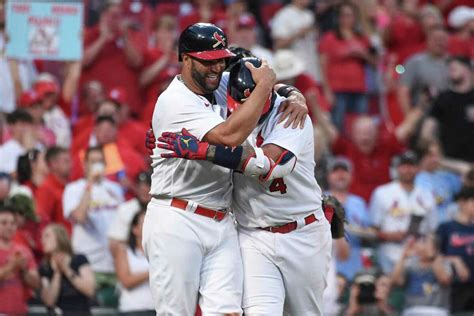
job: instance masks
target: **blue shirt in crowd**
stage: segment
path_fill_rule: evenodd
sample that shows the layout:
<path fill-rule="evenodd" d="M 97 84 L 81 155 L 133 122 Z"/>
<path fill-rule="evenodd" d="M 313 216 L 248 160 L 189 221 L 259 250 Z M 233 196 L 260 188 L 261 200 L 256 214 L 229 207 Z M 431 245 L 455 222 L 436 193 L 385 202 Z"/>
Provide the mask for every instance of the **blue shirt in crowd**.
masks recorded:
<path fill-rule="evenodd" d="M 469 283 L 474 284 L 474 225 L 465 225 L 456 221 L 451 221 L 442 224 L 437 228 L 437 233 L 440 243 L 440 250 L 444 255 L 453 256 L 460 256 L 470 271 L 470 278 Z M 454 283 L 459 283 L 455 277 Z"/>
<path fill-rule="evenodd" d="M 362 255 L 362 250 L 361 239 L 357 236 L 348 232 L 348 240 L 350 247 L 350 257 L 345 261 L 336 261 L 337 272 L 343 275 L 347 280 L 353 280 L 355 274 L 363 270 Z M 347 198 L 344 207 L 346 212 L 347 224 L 361 228 L 368 228 L 370 223 L 367 207 L 365 201 L 359 196 L 350 194 Z"/>
<path fill-rule="evenodd" d="M 449 205 L 453 202 L 455 194 L 461 189 L 462 183 L 460 176 L 451 172 L 443 170 L 437 170 L 434 172 L 420 171 L 415 178 L 415 184 L 432 193 L 436 201 L 438 214 L 438 222 L 441 223 L 451 220 L 449 212 L 447 210 Z"/>

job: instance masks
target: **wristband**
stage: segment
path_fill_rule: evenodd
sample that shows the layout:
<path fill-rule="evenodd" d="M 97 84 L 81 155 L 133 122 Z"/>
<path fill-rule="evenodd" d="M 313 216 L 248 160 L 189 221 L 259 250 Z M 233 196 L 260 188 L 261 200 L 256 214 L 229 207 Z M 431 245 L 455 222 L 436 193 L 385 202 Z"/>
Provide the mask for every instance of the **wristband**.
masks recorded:
<path fill-rule="evenodd" d="M 213 161 L 216 164 L 233 170 L 237 169 L 240 163 L 243 151 L 243 146 L 231 147 L 220 145 L 215 145 L 215 155 Z"/>
<path fill-rule="evenodd" d="M 292 93 L 290 92 L 297 92 L 301 94 L 301 91 L 295 87 L 293 86 L 287 85 L 283 85 L 285 86 L 280 87 L 277 91 L 278 94 L 283 97 L 290 97 L 288 96 Z"/>

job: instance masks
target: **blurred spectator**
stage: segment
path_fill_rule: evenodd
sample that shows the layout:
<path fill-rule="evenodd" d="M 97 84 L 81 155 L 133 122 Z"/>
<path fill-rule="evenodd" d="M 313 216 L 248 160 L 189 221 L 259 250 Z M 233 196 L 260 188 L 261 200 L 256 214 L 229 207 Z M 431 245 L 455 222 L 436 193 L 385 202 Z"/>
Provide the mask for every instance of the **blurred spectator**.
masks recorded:
<path fill-rule="evenodd" d="M 121 86 L 127 87 L 128 91 L 130 105 L 132 113 L 136 114 L 140 112 L 140 92 L 137 84 L 138 80 L 139 70 L 143 63 L 143 53 L 145 45 L 145 40 L 138 31 L 133 29 L 130 20 L 122 19 L 122 8 L 119 2 L 113 1 L 107 1 L 105 8 L 101 15 L 98 25 L 91 28 L 86 29 L 84 39 L 85 50 L 82 63 L 83 67 L 81 78 L 82 83 L 98 80 L 103 84 L 106 90 L 110 90 L 114 87 Z M 84 113 L 86 109 L 81 109 L 80 114 Z"/>
<path fill-rule="evenodd" d="M 18 158 L 17 167 L 17 180 L 21 188 L 14 189 L 13 192 L 18 190 L 22 192 L 26 191 L 29 196 L 36 198 L 38 188 L 43 182 L 48 172 L 48 168 L 46 164 L 45 157 L 45 153 L 40 151 L 36 149 L 33 149 L 28 151 L 23 155 Z"/>
<path fill-rule="evenodd" d="M 27 248 L 31 251 L 36 261 L 38 263 L 42 255 L 40 240 L 40 228 L 38 224 L 38 218 L 35 211 L 34 200 L 30 197 L 22 193 L 18 193 L 11 196 L 7 202 L 10 207 L 15 213 L 15 218 L 17 230 L 14 238 L 14 242 Z"/>
<path fill-rule="evenodd" d="M 348 157 L 352 162 L 354 166 L 354 174 L 352 183 L 349 190 L 352 193 L 362 197 L 368 202 L 373 190 L 378 186 L 390 181 L 389 169 L 392 158 L 403 150 L 403 145 L 413 132 L 419 120 L 424 113 L 418 109 L 414 109 L 394 131 L 386 131 L 378 126 L 374 118 L 367 116 L 358 117 L 353 123 L 350 135 L 350 139 L 344 138 L 325 116 L 319 115 L 317 119 L 321 128 L 328 137 L 330 143 L 335 154 Z"/>
<path fill-rule="evenodd" d="M 337 272 L 345 277 L 348 281 L 352 281 L 356 274 L 364 269 L 362 258 L 362 249 L 363 251 L 362 238 L 364 235 L 368 235 L 368 229 L 370 222 L 366 204 L 364 200 L 360 197 L 349 193 L 348 189 L 352 180 L 352 165 L 349 160 L 343 157 L 337 157 L 328 163 L 328 190 L 329 194 L 337 198 L 345 208 L 347 221 L 346 225 L 348 242 L 350 247 L 350 255 L 344 260 L 337 260 Z"/>
<path fill-rule="evenodd" d="M 117 277 L 120 284 L 121 294 L 120 292 L 119 310 L 122 315 L 136 315 L 151 316 L 156 314 L 149 284 L 149 266 L 142 247 L 142 234 L 143 222 L 145 215 L 145 209 L 142 209 L 134 215 L 128 228 L 129 233 L 128 240 L 126 247 L 120 247 L 115 258 L 115 265 L 117 273 Z"/>
<path fill-rule="evenodd" d="M 449 288 L 452 277 L 450 262 L 439 254 L 438 244 L 434 236 L 430 234 L 417 238 L 413 238 L 408 239 L 403 250 L 401 257 L 395 266 L 391 277 L 394 285 L 400 286 L 404 287 L 404 316 L 410 315 L 413 316 L 420 315 L 447 316 L 449 308 Z M 465 265 L 462 269 L 466 270 Z"/>
<path fill-rule="evenodd" d="M 43 229 L 41 240 L 45 256 L 42 263 L 39 268 L 39 273 L 41 277 L 41 298 L 44 303 L 51 311 L 54 310 L 53 314 L 72 315 L 91 315 L 90 310 L 90 300 L 94 295 L 95 288 L 94 275 L 92 270 L 85 256 L 80 254 L 74 254 L 67 232 L 63 226 L 58 224 L 50 224 Z"/>
<path fill-rule="evenodd" d="M 0 206 L 5 204 L 6 201 L 10 193 L 11 186 L 12 182 L 10 175 L 6 173 L 2 172 L 0 172 Z"/>
<path fill-rule="evenodd" d="M 149 48 L 146 52 L 144 60 L 144 67 L 140 75 L 139 80 L 140 87 L 145 91 L 145 108 L 141 114 L 141 121 L 146 122 L 150 122 L 155 104 L 158 96 L 163 90 L 162 85 L 167 79 L 167 74 L 172 66 L 178 64 L 178 54 L 176 49 L 178 24 L 177 18 L 171 15 L 163 15 L 158 17 L 154 27 L 151 39 L 153 43 L 153 47 Z M 176 74 L 179 73 L 179 70 L 175 70 Z"/>
<path fill-rule="evenodd" d="M 13 34 L 6 34 L 5 26 L 6 20 L 5 0 L 0 0 L 0 83 L 0 112 L 11 113 L 15 108 L 18 100 L 23 90 L 26 90 L 31 88 L 32 83 L 36 76 L 36 68 L 31 60 L 19 60 L 6 57 L 6 44 L 8 40 L 8 36 L 13 36 Z"/>
<path fill-rule="evenodd" d="M 323 34 L 329 31 L 332 31 L 335 27 L 336 22 L 337 18 L 337 8 L 344 0 L 319 0 L 321 1 L 316 1 L 315 5 L 316 23 L 318 27 L 319 33 Z"/>
<path fill-rule="evenodd" d="M 252 54 L 261 59 L 263 58 L 267 60 L 271 67 L 273 64 L 273 53 L 269 50 L 259 44 L 258 39 L 257 26 L 257 22 L 254 16 L 249 13 L 244 13 L 238 17 L 234 31 L 229 39 L 229 41 L 232 45 L 241 47 L 251 51 Z"/>
<path fill-rule="evenodd" d="M 458 6 L 449 15 L 448 22 L 450 27 L 454 29 L 455 33 L 450 36 L 448 44 L 450 56 L 462 56 L 467 58 L 474 59 L 474 9 L 466 6 Z"/>
<path fill-rule="evenodd" d="M 148 156 L 147 150 L 140 141 L 136 139 L 141 139 L 148 129 L 148 125 L 131 118 L 130 108 L 129 105 L 128 90 L 124 87 L 117 87 L 112 89 L 108 93 L 108 100 L 114 102 L 118 111 L 117 124 L 119 130 L 119 134 L 126 139 L 128 139 L 128 143 L 134 148 L 136 152 L 143 154 L 144 156 Z M 150 122 L 151 116 L 148 119 Z"/>
<path fill-rule="evenodd" d="M 141 142 L 136 139 L 141 139 L 146 132 L 147 125 L 131 118 L 129 114 L 128 97 L 125 88 L 119 87 L 109 91 L 106 98 L 100 102 L 95 113 L 82 121 L 76 126 L 78 130 L 73 142 L 72 148 L 72 152 L 75 153 L 90 146 L 97 145 L 97 139 L 94 133 L 94 126 L 97 119 L 101 116 L 111 116 L 118 125 L 117 137 L 121 143 L 127 143 L 127 147 L 132 147 L 135 151 L 145 156 L 149 155 Z M 150 123 L 151 115 L 146 120 Z"/>
<path fill-rule="evenodd" d="M 310 4 L 310 0 L 292 0 L 291 2 L 276 13 L 271 22 L 271 35 L 274 42 L 274 50 L 285 48 L 292 50 L 299 58 L 305 62 L 307 72 L 311 75 L 313 79 L 319 82 L 320 78 L 318 59 L 318 55 L 316 51 L 316 31 L 314 14 L 306 7 Z"/>
<path fill-rule="evenodd" d="M 66 116 L 63 111 L 58 105 L 58 99 L 60 95 L 60 89 L 56 78 L 50 74 L 44 73 L 39 75 L 38 79 L 34 85 L 34 89 L 38 95 L 39 100 L 43 111 L 42 119 L 46 127 L 53 131 L 55 138 L 55 144 L 65 148 L 69 148 L 71 144 L 71 128 L 69 120 Z"/>
<path fill-rule="evenodd" d="M 136 197 L 120 205 L 118 209 L 117 214 L 110 225 L 108 233 L 107 232 L 112 253 L 114 256 L 118 243 L 126 244 L 130 231 L 130 225 L 132 220 L 137 213 L 143 210 L 146 210 L 147 205 L 151 198 L 149 193 L 151 186 L 151 182 L 150 173 L 143 172 L 138 175 L 136 182 Z"/>
<path fill-rule="evenodd" d="M 40 100 L 38 93 L 34 90 L 27 90 L 22 93 L 18 105 L 19 108 L 24 110 L 32 116 L 34 133 L 37 135 L 38 140 L 42 146 L 48 147 L 54 145 L 56 142 L 56 137 L 53 131 L 45 125 L 43 118 L 45 112 Z"/>
<path fill-rule="evenodd" d="M 86 127 L 90 128 L 94 121 L 94 116 L 97 111 L 99 105 L 105 98 L 105 93 L 104 88 L 101 82 L 97 80 L 93 80 L 83 84 L 80 98 L 81 102 L 80 107 L 81 109 L 85 109 L 82 114 L 78 117 L 72 118 L 73 122 L 72 128 L 73 138 L 73 143 L 70 149 L 74 150 L 74 142 L 77 138 L 77 135 L 81 133 Z"/>
<path fill-rule="evenodd" d="M 104 152 L 101 147 L 91 147 L 86 150 L 84 162 L 85 177 L 66 185 L 63 196 L 63 204 L 64 216 L 73 223 L 72 243 L 74 252 L 84 254 L 90 263 L 96 277 L 96 282 L 100 302 L 109 306 L 117 303 L 113 295 L 116 280 L 114 272 L 113 261 L 108 245 L 107 234 L 108 228 L 116 213 L 118 207 L 123 201 L 122 189 L 119 185 L 106 179 L 104 175 L 106 168 Z"/>
<path fill-rule="evenodd" d="M 382 37 L 382 32 L 388 25 L 390 18 L 388 15 L 387 11 L 390 8 L 384 8 L 384 4 L 379 1 L 375 0 L 364 0 L 355 2 L 359 8 L 360 16 L 360 27 L 363 33 L 367 38 L 371 46 L 377 54 L 381 54 L 385 50 Z M 382 7 L 385 10 L 381 10 Z"/>
<path fill-rule="evenodd" d="M 405 63 L 406 59 L 412 55 L 419 52 L 424 49 L 424 44 L 425 38 L 422 27 L 418 19 L 418 13 L 417 9 L 419 0 L 401 0 L 400 3 L 398 12 L 394 16 L 389 26 L 385 31 L 384 37 L 386 46 L 390 54 L 396 55 L 396 64 L 401 64 Z"/>
<path fill-rule="evenodd" d="M 392 307 L 390 306 L 388 301 L 391 288 L 390 279 L 386 276 L 382 274 L 378 274 L 371 272 L 363 272 L 356 276 L 353 284 L 350 289 L 348 306 L 344 314 L 349 316 L 382 315 L 393 315 L 395 314 Z"/>
<path fill-rule="evenodd" d="M 83 84 L 81 94 L 81 108 L 87 110 L 78 118 L 73 127 L 73 131 L 74 137 L 81 129 L 81 122 L 85 120 L 92 120 L 93 115 L 96 111 L 99 104 L 101 102 L 105 99 L 105 93 L 104 88 L 101 82 L 97 80 L 93 80 Z"/>
<path fill-rule="evenodd" d="M 415 154 L 411 151 L 407 151 L 402 154 L 397 156 L 394 163 L 396 167 L 397 179 L 387 184 L 378 187 L 373 193 L 370 204 L 370 212 L 372 224 L 377 231 L 377 236 L 380 242 L 377 251 L 377 257 L 380 265 L 384 273 L 390 273 L 402 254 L 404 241 L 409 234 L 428 233 L 436 228 L 437 219 L 436 205 L 432 194 L 415 185 L 414 181 L 418 171 L 418 160 Z"/>
<path fill-rule="evenodd" d="M 309 114 L 314 123 L 316 117 L 315 113 L 320 106 L 325 111 L 329 111 L 329 105 L 325 98 L 322 97 L 320 89 L 317 83 L 305 71 L 305 63 L 302 59 L 301 61 L 291 50 L 284 49 L 276 51 L 274 58 L 274 63 L 273 67 L 277 77 L 277 80 L 281 83 L 293 86 L 300 90 L 306 99 Z"/>
<path fill-rule="evenodd" d="M 433 106 L 429 114 L 431 118 L 425 124 L 423 133 L 425 138 L 433 138 L 437 126 L 440 141 L 446 157 L 466 161 L 472 163 L 474 162 L 474 129 L 474 83 L 472 75 L 472 69 L 469 59 L 458 57 L 452 57 L 448 63 L 448 73 L 446 77 L 450 84 L 449 90 L 442 93 L 435 99 Z"/>
<path fill-rule="evenodd" d="M 118 138 L 118 134 L 116 121 L 111 116 L 99 116 L 96 121 L 92 141 L 88 144 L 91 146 L 102 146 L 105 158 L 106 165 L 105 174 L 109 178 L 122 184 L 124 190 L 130 189 L 133 194 L 133 188 L 129 182 L 130 179 L 135 179 L 140 172 L 147 169 L 144 158 L 130 146 L 127 140 Z M 81 161 L 83 160 L 85 149 L 81 149 L 76 153 L 73 162 L 73 169 L 72 178 L 75 179 L 82 176 L 83 172 Z M 146 134 L 143 133 L 140 139 Z"/>
<path fill-rule="evenodd" d="M 78 122 L 75 127 L 75 134 L 73 139 L 73 143 L 71 147 L 72 153 L 75 153 L 83 149 L 93 145 L 94 140 L 93 131 L 95 122 L 99 116 L 111 116 L 115 121 L 119 121 L 119 107 L 116 102 L 108 98 L 104 98 L 96 104 L 96 109 L 93 114 L 82 117 Z M 124 136 L 124 134 L 119 136 Z"/>
<path fill-rule="evenodd" d="M 441 12 L 438 7 L 432 4 L 426 3 L 419 9 L 419 20 L 421 24 L 424 34 L 427 35 L 430 31 L 439 27 L 444 27 L 444 21 Z"/>
<path fill-rule="evenodd" d="M 0 313 L 12 315 L 22 315 L 27 313 L 27 301 L 29 297 L 30 289 L 37 289 L 39 286 L 39 278 L 34 260 L 30 250 L 22 245 L 17 244 L 13 240 L 16 230 L 15 213 L 9 206 L 0 206 Z"/>
<path fill-rule="evenodd" d="M 62 200 L 64 189 L 69 180 L 72 166 L 70 153 L 66 149 L 54 146 L 48 149 L 45 156 L 46 162 L 48 166 L 49 173 L 41 185 L 37 189 L 35 201 L 36 201 L 37 211 L 43 227 L 51 223 L 56 223 L 61 224 L 66 227 L 69 233 L 71 233 L 71 225 L 69 221 L 64 218 Z"/>
<path fill-rule="evenodd" d="M 461 269 L 456 269 L 451 290 L 451 313 L 470 312 L 474 311 L 474 223 L 474 188 L 470 187 L 464 187 L 457 196 L 459 208 L 459 212 L 454 220 L 440 225 L 437 230 L 437 235 L 440 241 L 440 245 L 441 253 L 447 257 L 456 256 L 460 257 L 469 270 L 468 273 L 462 273 Z"/>
<path fill-rule="evenodd" d="M 213 23 L 221 28 L 225 28 L 226 17 L 225 12 L 220 6 L 220 1 L 216 0 L 192 0 L 193 6 L 189 8 L 182 6 L 181 11 L 182 14 L 180 20 L 180 31 L 184 30 L 187 27 L 195 23 L 202 22 L 209 23 Z M 185 8 L 187 10 L 182 10 Z"/>
<path fill-rule="evenodd" d="M 443 154 L 439 143 L 433 141 L 425 144 L 419 149 L 420 165 L 421 170 L 417 175 L 415 181 L 416 185 L 432 193 L 436 201 L 438 213 L 438 220 L 440 223 L 451 219 L 450 218 L 447 209 L 449 205 L 453 202 L 455 194 L 461 189 L 462 184 L 460 176 L 447 170 L 442 169 Z"/>
<path fill-rule="evenodd" d="M 400 79 L 400 84 L 398 90 L 398 101 L 404 113 L 407 114 L 410 109 L 417 106 L 426 107 L 424 97 L 429 102 L 441 92 L 448 88 L 448 71 L 446 63 L 448 43 L 448 35 L 442 26 L 431 29 L 427 35 L 427 45 L 426 50 L 414 55 L 407 60 L 404 66 L 404 72 Z"/>
<path fill-rule="evenodd" d="M 7 115 L 7 121 L 9 129 L 12 138 L 0 146 L 0 161 L 3 161 L 0 165 L 0 170 L 9 174 L 15 174 L 18 158 L 28 150 L 34 148 L 36 144 L 36 137 L 33 130 L 33 118 L 29 113 L 22 109 L 18 109 Z"/>
<path fill-rule="evenodd" d="M 375 59 L 369 50 L 369 44 L 368 39 L 358 32 L 356 27 L 359 19 L 357 6 L 349 2 L 345 2 L 338 7 L 337 23 L 335 31 L 328 32 L 322 37 L 319 48 L 320 53 L 321 73 L 321 80 L 325 95 L 331 105 L 333 105 L 332 112 L 332 118 L 336 126 L 341 130 L 344 123 L 345 113 L 348 111 L 359 113 L 366 113 L 368 109 L 368 103 L 365 73 L 365 63 L 375 64 Z"/>

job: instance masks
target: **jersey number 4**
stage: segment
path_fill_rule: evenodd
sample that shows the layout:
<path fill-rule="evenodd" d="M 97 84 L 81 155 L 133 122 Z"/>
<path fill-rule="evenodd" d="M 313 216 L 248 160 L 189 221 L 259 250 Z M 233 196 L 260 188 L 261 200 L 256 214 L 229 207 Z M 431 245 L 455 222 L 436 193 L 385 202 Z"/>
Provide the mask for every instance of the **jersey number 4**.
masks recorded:
<path fill-rule="evenodd" d="M 279 191 L 282 195 L 283 194 L 287 193 L 287 186 L 284 181 L 283 178 L 277 178 L 273 180 L 269 187 L 270 192 L 275 192 Z"/>

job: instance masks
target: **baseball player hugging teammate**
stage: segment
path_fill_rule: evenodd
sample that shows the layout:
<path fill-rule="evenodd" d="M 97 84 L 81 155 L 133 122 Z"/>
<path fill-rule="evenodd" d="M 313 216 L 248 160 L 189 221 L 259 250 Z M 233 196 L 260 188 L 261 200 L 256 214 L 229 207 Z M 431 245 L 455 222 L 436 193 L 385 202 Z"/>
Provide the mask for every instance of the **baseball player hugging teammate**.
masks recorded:
<path fill-rule="evenodd" d="M 241 314 L 243 309 L 246 315 L 321 315 L 322 294 L 325 287 L 331 249 L 331 237 L 330 226 L 322 211 L 321 191 L 314 177 L 313 138 L 312 125 L 305 107 L 294 102 L 289 106 L 280 107 L 285 100 L 274 91 L 275 75 L 266 62 L 253 58 L 244 58 L 235 63 L 229 74 L 224 72 L 228 58 L 234 55 L 227 49 L 225 33 L 213 24 L 197 23 L 184 30 L 179 39 L 179 56 L 183 63 L 181 73 L 159 97 L 154 110 L 152 125 L 154 134 L 160 136 L 158 146 L 153 152 L 152 198 L 146 215 L 143 232 L 143 245 L 150 264 L 150 284 L 158 315 L 193 315 L 198 299 L 203 315 Z M 289 116 L 304 128 L 285 128 L 281 118 Z M 231 208 L 234 212 L 238 225 L 238 234 L 232 218 L 227 214 Z M 283 95 L 293 91 L 283 87 Z"/>

